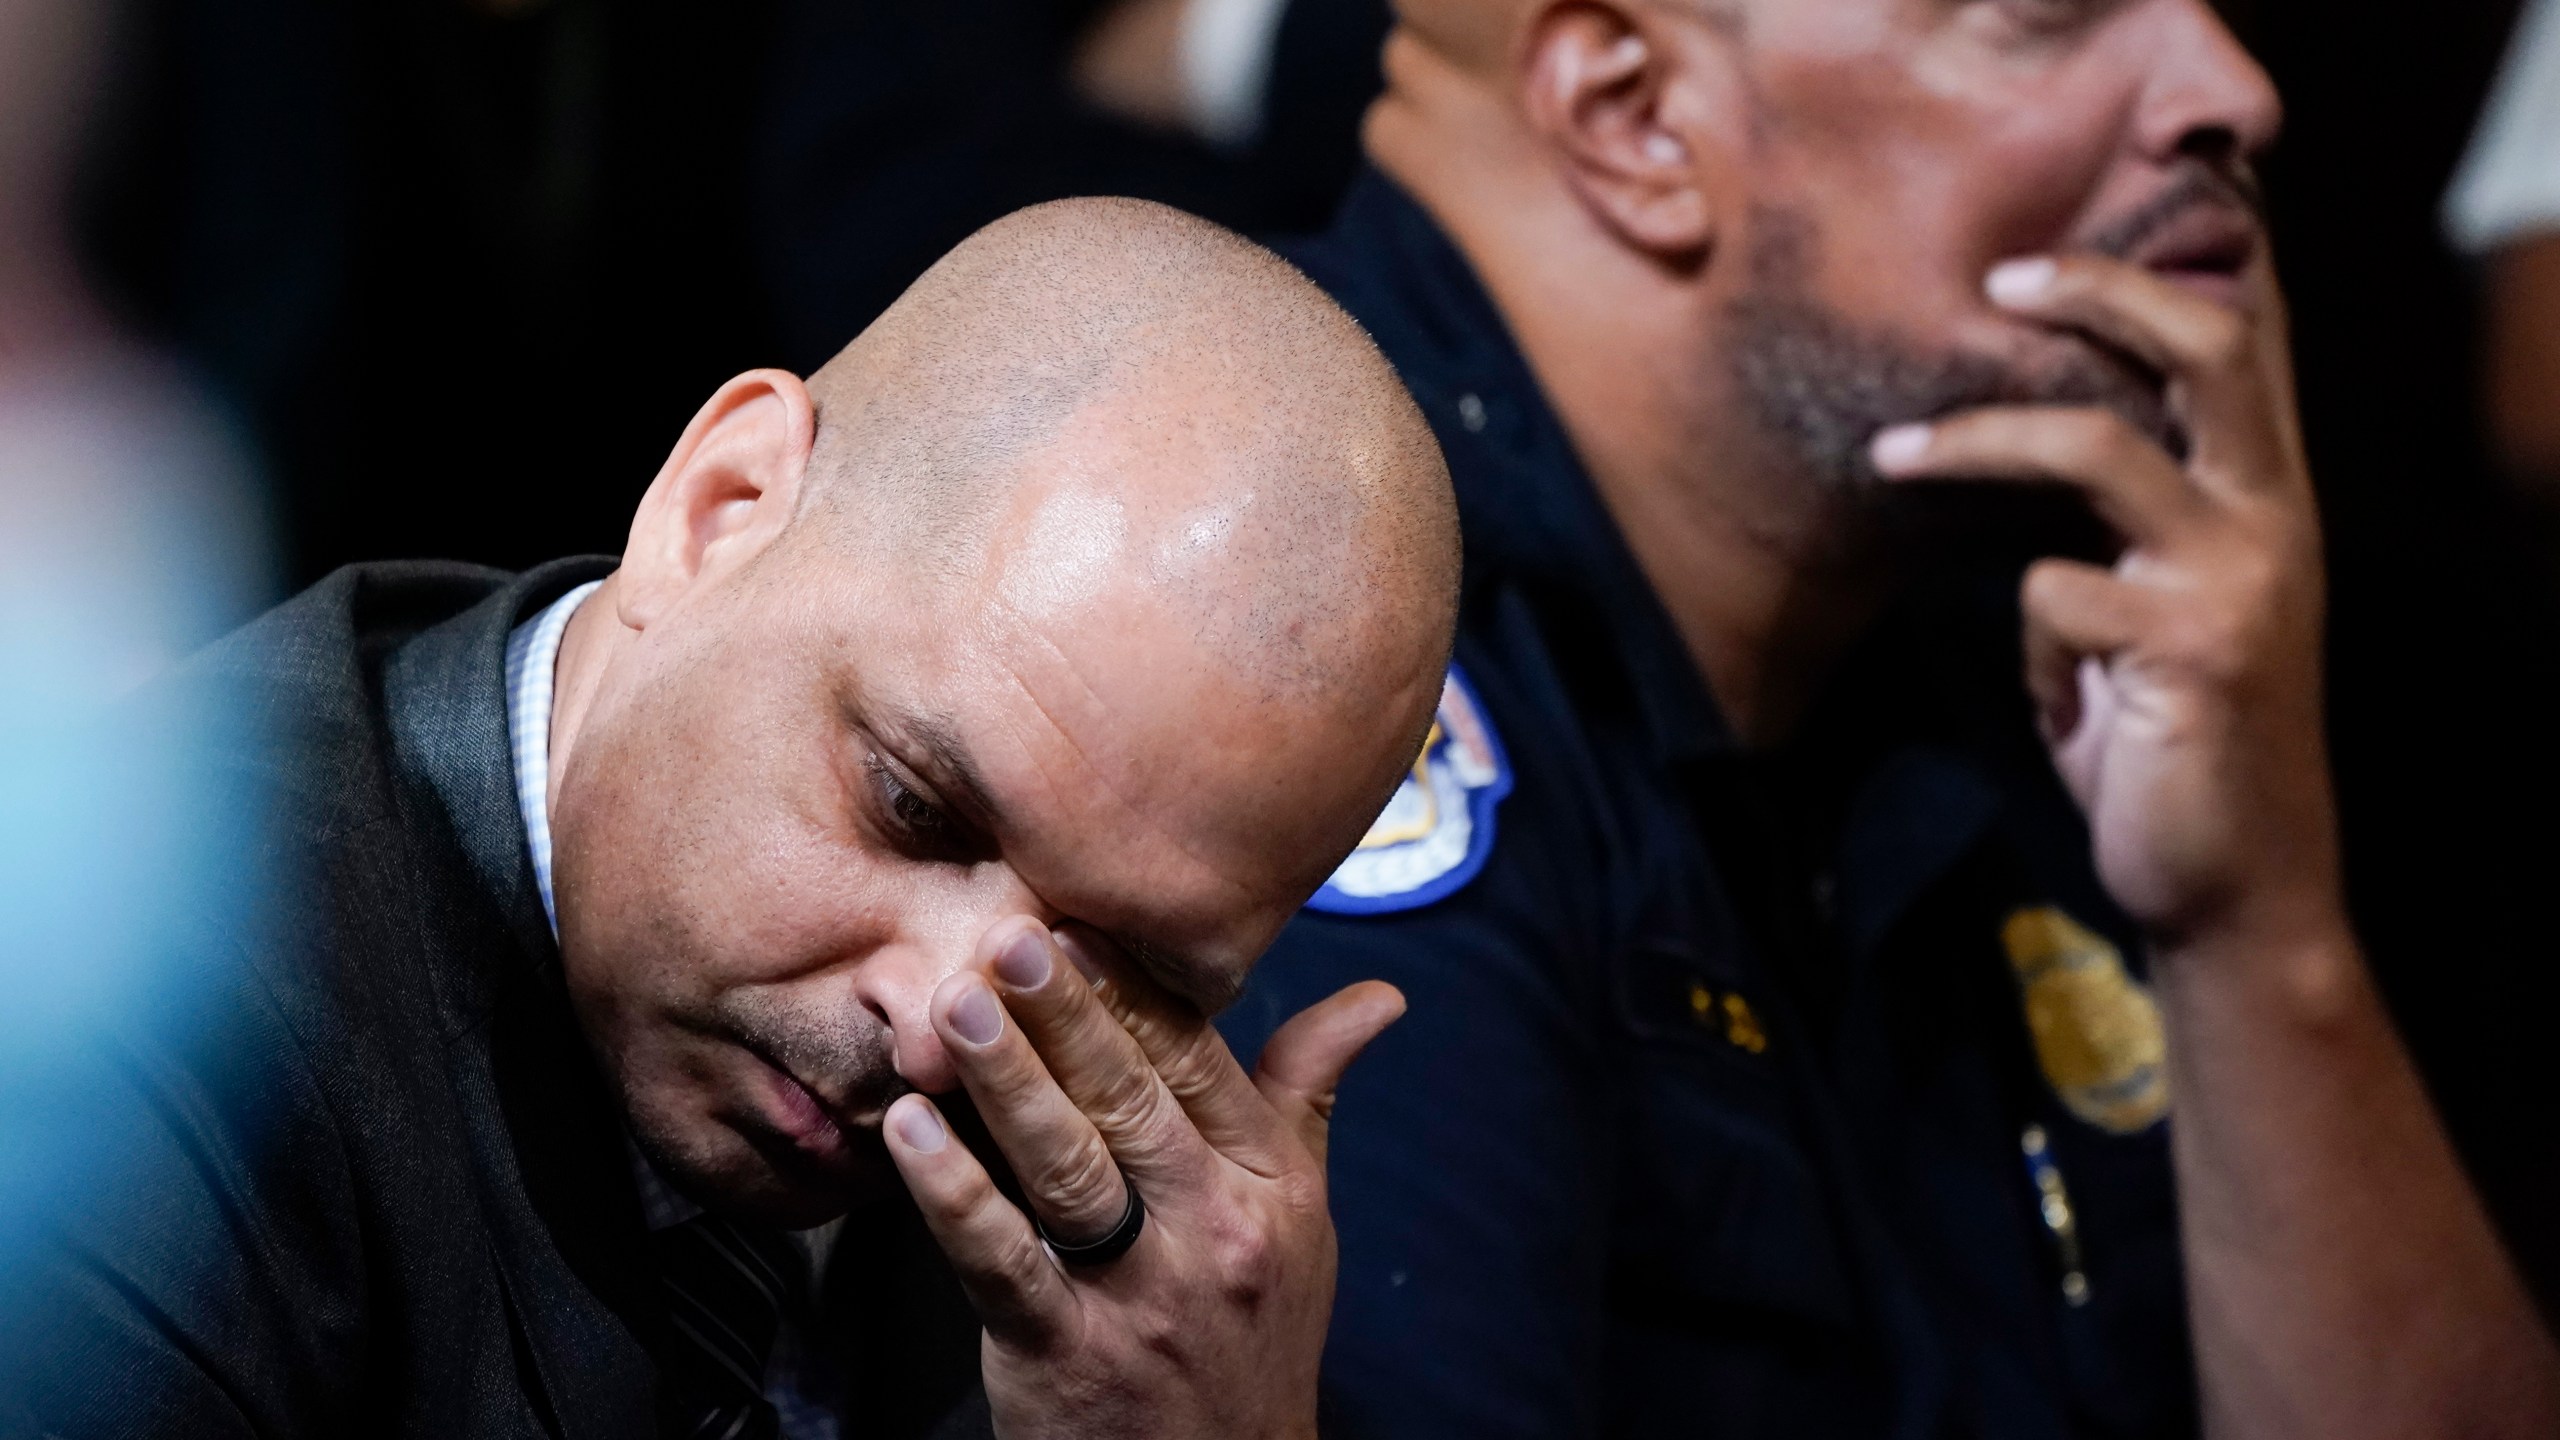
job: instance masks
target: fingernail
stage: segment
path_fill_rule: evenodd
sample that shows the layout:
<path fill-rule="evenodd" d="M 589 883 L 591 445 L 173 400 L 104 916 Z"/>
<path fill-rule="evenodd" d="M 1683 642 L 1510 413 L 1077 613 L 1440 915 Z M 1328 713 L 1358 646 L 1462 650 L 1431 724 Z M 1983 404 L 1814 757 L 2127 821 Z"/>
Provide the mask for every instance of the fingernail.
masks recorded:
<path fill-rule="evenodd" d="M 951 1006 L 949 1018 L 952 1030 L 971 1045 L 983 1046 L 992 1043 L 1002 1033 L 1002 1009 L 994 993 L 982 984 L 971 984 Z"/>
<path fill-rule="evenodd" d="M 1879 432 L 1871 443 L 1871 460 L 1879 470 L 1890 474 L 1917 464 L 1926 456 L 1933 439 L 1932 427 L 1926 424 L 1911 423 L 1893 426 Z"/>
<path fill-rule="evenodd" d="M 1071 931 L 1060 931 L 1055 934 L 1056 942 L 1078 972 L 1091 985 L 1099 985 L 1105 977 L 1105 972 Z"/>
<path fill-rule="evenodd" d="M 949 1135 L 930 1105 L 917 1103 L 902 1107 L 891 1119 L 900 1142 L 912 1151 L 921 1154 L 934 1154 L 943 1148 Z"/>
<path fill-rule="evenodd" d="M 2039 299 L 2051 286 L 2058 272 L 2056 261 L 2040 257 L 2008 261 L 1994 267 L 1986 277 L 1986 292 L 1994 302 L 2006 305 L 2023 305 Z"/>
<path fill-rule="evenodd" d="M 993 964 L 994 973 L 1009 985 L 1022 990 L 1035 989 L 1047 981 L 1053 969 L 1047 946 L 1040 935 L 1025 931 L 1018 934 L 1001 949 Z"/>

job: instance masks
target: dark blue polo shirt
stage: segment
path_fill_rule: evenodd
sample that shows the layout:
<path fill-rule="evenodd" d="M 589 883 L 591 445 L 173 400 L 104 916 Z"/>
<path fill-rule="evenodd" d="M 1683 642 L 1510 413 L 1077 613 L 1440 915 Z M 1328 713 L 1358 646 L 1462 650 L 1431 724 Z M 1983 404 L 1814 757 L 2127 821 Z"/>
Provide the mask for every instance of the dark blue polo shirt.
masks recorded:
<path fill-rule="evenodd" d="M 2020 682 L 2013 571 L 1923 586 L 1861 643 L 1797 736 L 1775 752 L 1738 747 L 1469 266 L 1418 205 L 1374 174 L 1357 186 L 1334 230 L 1292 256 L 1370 329 L 1434 423 L 1457 483 L 1468 552 L 1451 730 L 1483 729 L 1472 770 L 1422 768 L 1372 838 L 1402 851 L 1292 924 L 1224 1025 L 1248 1056 L 1286 1015 L 1353 980 L 1380 976 L 1404 988 L 1411 1013 L 1354 1068 L 1340 1097 L 1330 1153 L 1342 1272 L 1326 1371 L 1329 1424 L 1344 1437 L 2173 1436 L 2196 1428 L 2167 1147 L 2159 1023 L 2131 931 L 2093 878 L 2084 829 L 2034 736 Z M 1467 852 L 1414 840 L 1437 825 Z"/>

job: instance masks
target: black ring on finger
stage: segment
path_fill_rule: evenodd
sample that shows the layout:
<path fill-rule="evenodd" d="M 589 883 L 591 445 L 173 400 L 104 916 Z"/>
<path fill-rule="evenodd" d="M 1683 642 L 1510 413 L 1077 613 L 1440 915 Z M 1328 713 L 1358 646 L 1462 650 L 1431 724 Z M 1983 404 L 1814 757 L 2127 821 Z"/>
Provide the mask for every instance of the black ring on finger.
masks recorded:
<path fill-rule="evenodd" d="M 1099 1239 L 1082 1244 L 1068 1244 L 1060 1241 L 1035 1216 L 1035 1225 L 1042 1240 L 1061 1263 L 1076 1266 L 1096 1266 L 1116 1260 L 1132 1247 L 1143 1229 L 1146 1213 L 1143 1201 L 1136 1187 L 1123 1176 L 1127 1201 L 1123 1215 L 1111 1230 Z"/>

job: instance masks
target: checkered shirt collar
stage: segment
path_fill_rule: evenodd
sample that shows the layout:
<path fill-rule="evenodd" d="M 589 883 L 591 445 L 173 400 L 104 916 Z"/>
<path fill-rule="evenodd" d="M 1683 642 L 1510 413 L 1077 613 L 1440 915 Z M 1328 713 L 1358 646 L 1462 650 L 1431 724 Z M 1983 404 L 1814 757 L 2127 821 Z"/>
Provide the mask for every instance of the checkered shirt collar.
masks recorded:
<path fill-rule="evenodd" d="M 558 929 L 552 878 L 552 842 L 548 815 L 549 745 L 557 655 L 568 623 L 575 611 L 603 582 L 597 580 L 575 588 L 511 632 L 506 653 L 506 686 L 510 742 L 520 810 L 540 899 L 556 939 Z"/>
<path fill-rule="evenodd" d="M 556 938 L 558 926 L 552 879 L 552 843 L 548 816 L 549 744 L 557 654 L 570 618 L 601 582 L 590 582 L 571 591 L 510 633 L 506 658 L 506 686 L 510 740 L 520 811 L 540 898 Z M 702 1212 L 659 1177 L 635 1146 L 628 1146 L 631 1166 L 639 1189 L 648 1228 L 654 1231 L 683 1223 Z"/>

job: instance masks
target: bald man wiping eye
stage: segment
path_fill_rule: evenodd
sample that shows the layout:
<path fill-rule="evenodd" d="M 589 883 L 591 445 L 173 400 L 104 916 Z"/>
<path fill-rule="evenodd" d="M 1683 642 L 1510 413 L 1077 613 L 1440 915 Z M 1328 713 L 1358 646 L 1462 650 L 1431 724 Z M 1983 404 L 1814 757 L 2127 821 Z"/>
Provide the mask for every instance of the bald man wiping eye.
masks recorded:
<path fill-rule="evenodd" d="M 1204 1020 L 1364 830 L 1411 764 L 1441 693 L 1456 596 L 1456 520 L 1437 446 L 1361 330 L 1285 264 L 1215 228 L 1153 206 L 1093 200 L 1025 211 L 965 243 L 817 376 L 741 375 L 703 407 L 640 504 L 625 556 L 505 575 L 432 564 L 346 570 L 202 658 L 183 683 L 248 691 L 274 725 L 262 748 L 214 760 L 272 783 L 274 901 L 256 933 L 206 936 L 197 1003 L 99 1045 L 96 1103 L 120 1184 L 81 1199 L 16 1300 L 48 1321 L 9 1374 L 9 1394 L 53 1433 L 899 1435 L 1308 1435 L 1334 1260 L 1321 1153 L 1335 1078 L 1402 1005 L 1386 986 L 1355 987 L 1308 1011 L 1246 1075 Z"/>

